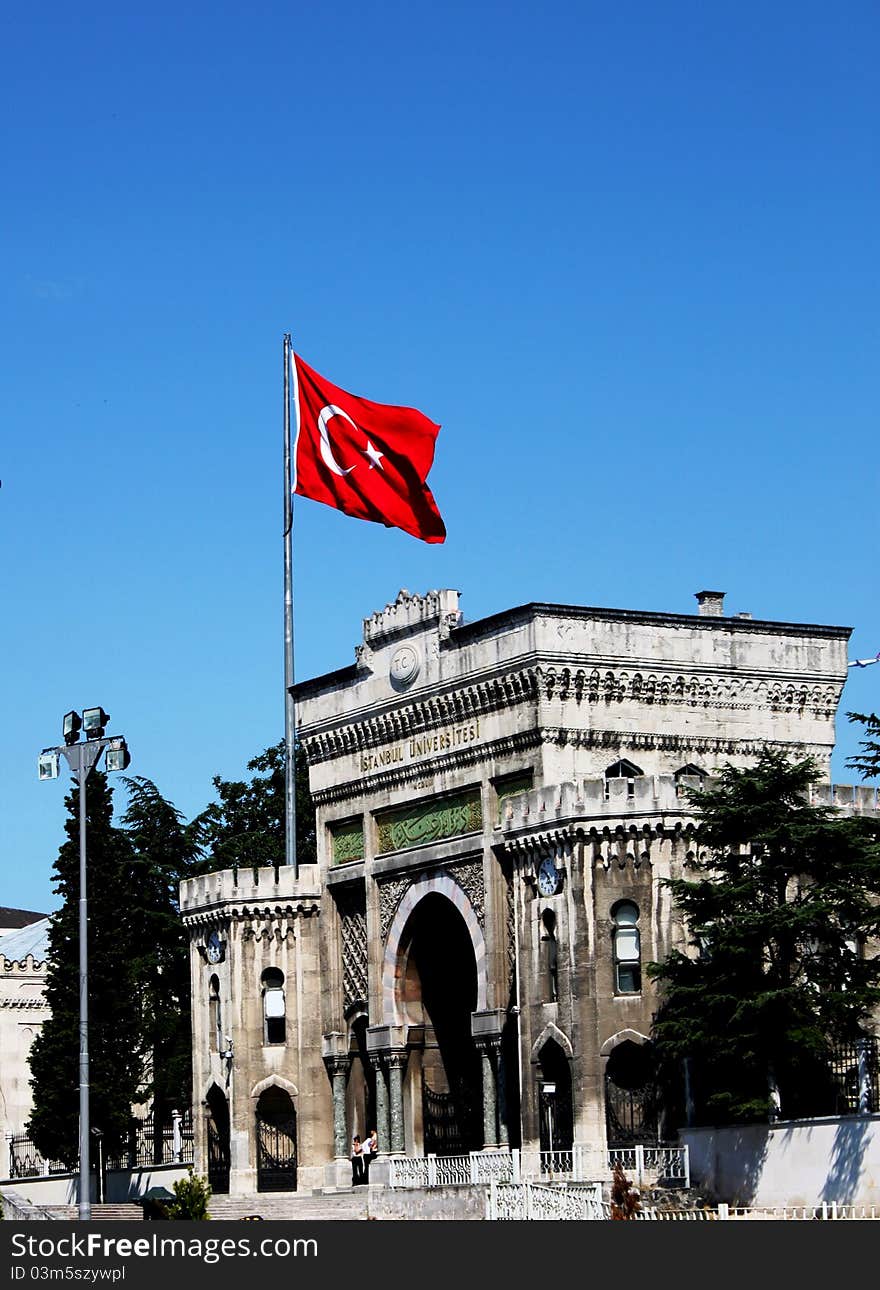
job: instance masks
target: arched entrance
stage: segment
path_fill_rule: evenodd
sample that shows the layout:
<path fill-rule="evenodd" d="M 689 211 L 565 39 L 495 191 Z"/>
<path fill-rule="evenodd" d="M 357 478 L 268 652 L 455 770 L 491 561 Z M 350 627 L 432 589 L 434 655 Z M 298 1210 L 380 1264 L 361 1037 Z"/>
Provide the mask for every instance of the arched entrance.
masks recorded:
<path fill-rule="evenodd" d="M 640 1042 L 628 1038 L 615 1045 L 609 1052 L 605 1074 L 606 1126 L 609 1146 L 641 1144 L 647 1145 L 658 1142 L 658 1113 L 659 1101 L 656 1080 L 654 1049 L 649 1041 Z"/>
<path fill-rule="evenodd" d="M 424 1026 L 424 1041 L 420 1065 L 423 1150 L 427 1154 L 461 1154 L 482 1148 L 481 1064 L 471 1034 L 471 1015 L 478 1003 L 477 965 L 471 935 L 462 915 L 447 897 L 433 890 L 421 898 L 409 914 L 402 939 L 397 1006 L 411 1026 Z"/>
<path fill-rule="evenodd" d="M 206 1125 L 207 1169 L 208 1179 L 212 1192 L 216 1194 L 227 1194 L 229 1190 L 230 1150 L 230 1123 L 228 1103 L 225 1095 L 216 1084 L 212 1084 L 206 1098 Z"/>
<path fill-rule="evenodd" d="M 542 1172 L 570 1172 L 573 1165 L 573 1113 L 570 1065 L 566 1053 L 554 1039 L 548 1039 L 541 1048 L 538 1056 L 539 1068 L 538 1082 L 540 1150 L 542 1154 Z"/>
<path fill-rule="evenodd" d="M 295 1106 L 286 1089 L 273 1085 L 261 1091 L 256 1107 L 257 1185 L 258 1192 L 291 1191 L 297 1188 L 297 1143 Z"/>

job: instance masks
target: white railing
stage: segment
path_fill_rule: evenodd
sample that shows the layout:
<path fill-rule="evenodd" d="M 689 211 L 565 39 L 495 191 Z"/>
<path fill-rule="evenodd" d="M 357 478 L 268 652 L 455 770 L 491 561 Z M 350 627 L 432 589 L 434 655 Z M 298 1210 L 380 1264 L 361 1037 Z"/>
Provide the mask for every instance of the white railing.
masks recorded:
<path fill-rule="evenodd" d="M 544 1221 L 575 1220 L 600 1221 L 610 1218 L 610 1205 L 601 1199 L 601 1185 L 572 1188 L 548 1186 L 529 1182 L 502 1184 L 493 1179 L 487 1192 L 486 1219 L 492 1221 Z"/>
<path fill-rule="evenodd" d="M 449 1156 L 430 1155 L 419 1157 L 390 1157 L 390 1186 L 394 1188 L 426 1188 L 475 1185 L 485 1185 L 493 1181 L 505 1183 L 518 1182 L 520 1177 L 520 1152 L 501 1150 L 473 1152 L 467 1155 Z"/>
<path fill-rule="evenodd" d="M 515 1184 L 503 1184 L 493 1180 L 487 1192 L 486 1219 L 492 1221 L 533 1221 L 566 1220 L 605 1221 L 612 1219 L 612 1207 L 602 1196 L 602 1185 L 577 1187 L 549 1186 L 526 1181 Z M 646 1206 L 630 1217 L 638 1221 L 749 1221 L 880 1220 L 880 1207 L 844 1205 L 829 1202 L 813 1206 L 785 1207 L 736 1207 L 721 1203 L 716 1207 L 687 1210 L 661 1210 Z"/>
<path fill-rule="evenodd" d="M 760 1207 L 741 1207 L 720 1203 L 715 1208 L 675 1211 L 643 1210 L 638 1217 L 652 1221 L 698 1221 L 702 1220 L 719 1221 L 804 1221 L 827 1220 L 831 1221 L 854 1220 L 880 1220 L 880 1207 L 838 1204 L 834 1202 L 824 1202 L 814 1206 Z"/>
<path fill-rule="evenodd" d="M 608 1163 L 612 1170 L 617 1163 L 621 1164 L 625 1173 L 637 1184 L 664 1182 L 680 1185 L 686 1188 L 690 1187 L 689 1146 L 678 1147 L 666 1146 L 634 1146 L 610 1148 L 608 1154 Z"/>

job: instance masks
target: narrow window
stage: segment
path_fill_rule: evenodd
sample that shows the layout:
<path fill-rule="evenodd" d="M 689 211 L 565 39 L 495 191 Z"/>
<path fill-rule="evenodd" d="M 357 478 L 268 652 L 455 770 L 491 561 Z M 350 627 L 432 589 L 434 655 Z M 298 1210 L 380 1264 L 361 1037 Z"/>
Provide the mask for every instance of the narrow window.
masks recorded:
<path fill-rule="evenodd" d="M 266 968 L 262 974 L 264 1025 L 264 1043 L 269 1044 L 283 1044 L 286 1040 L 286 1022 L 283 972 L 276 968 Z"/>
<path fill-rule="evenodd" d="M 615 991 L 620 994 L 635 994 L 641 991 L 641 965 L 640 936 L 638 928 L 639 908 L 632 902 L 624 901 L 617 904 L 612 911 L 614 925 L 613 940 L 615 975 Z"/>
<path fill-rule="evenodd" d="M 222 1021 L 219 991 L 219 979 L 216 975 L 212 975 L 209 981 L 209 1039 L 211 1051 L 218 1052 L 222 1050 Z"/>
<path fill-rule="evenodd" d="M 558 951 L 555 931 L 556 927 L 556 915 L 552 910 L 546 909 L 541 916 L 543 931 L 541 938 L 544 948 L 546 991 L 549 1002 L 555 1002 L 558 998 Z"/>

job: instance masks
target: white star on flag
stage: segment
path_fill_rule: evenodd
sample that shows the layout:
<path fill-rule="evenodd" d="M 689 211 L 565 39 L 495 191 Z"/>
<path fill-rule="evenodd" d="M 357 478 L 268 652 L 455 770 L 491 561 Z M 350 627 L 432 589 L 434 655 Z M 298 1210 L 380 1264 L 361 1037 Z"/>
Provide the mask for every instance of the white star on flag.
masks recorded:
<path fill-rule="evenodd" d="M 381 465 L 381 459 L 386 455 L 377 449 L 368 438 L 365 454 L 371 461 L 370 470 L 375 466 L 381 469 L 385 470 Z"/>

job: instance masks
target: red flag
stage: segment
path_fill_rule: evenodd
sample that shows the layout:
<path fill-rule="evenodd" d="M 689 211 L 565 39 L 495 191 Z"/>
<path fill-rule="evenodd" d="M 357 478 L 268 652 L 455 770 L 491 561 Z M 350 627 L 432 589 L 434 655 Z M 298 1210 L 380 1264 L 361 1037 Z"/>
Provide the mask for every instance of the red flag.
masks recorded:
<path fill-rule="evenodd" d="M 432 465 L 438 426 L 416 409 L 375 403 L 351 394 L 328 382 L 294 354 L 292 363 L 298 432 L 294 452 L 294 492 L 338 509 L 350 515 L 396 527 L 432 544 L 445 541 L 446 529 L 425 479 Z"/>

